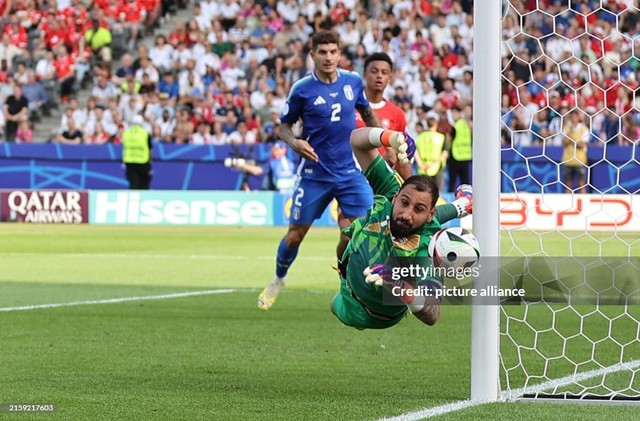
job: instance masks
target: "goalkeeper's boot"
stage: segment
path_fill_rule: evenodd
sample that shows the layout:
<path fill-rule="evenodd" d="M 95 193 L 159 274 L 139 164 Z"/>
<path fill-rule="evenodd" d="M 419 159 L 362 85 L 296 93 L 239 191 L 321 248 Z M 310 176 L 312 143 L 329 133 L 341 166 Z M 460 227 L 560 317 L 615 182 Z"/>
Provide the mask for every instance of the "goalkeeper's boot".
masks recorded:
<path fill-rule="evenodd" d="M 263 290 L 259 296 L 258 303 L 258 308 L 265 311 L 269 310 L 272 307 L 285 284 L 285 278 L 280 278 L 276 276 L 272 282 Z"/>
<path fill-rule="evenodd" d="M 451 203 L 457 208 L 458 214 L 458 219 L 466 216 L 472 214 L 473 210 L 473 190 L 471 185 L 465 184 L 461 184 L 455 191 L 455 200 Z"/>

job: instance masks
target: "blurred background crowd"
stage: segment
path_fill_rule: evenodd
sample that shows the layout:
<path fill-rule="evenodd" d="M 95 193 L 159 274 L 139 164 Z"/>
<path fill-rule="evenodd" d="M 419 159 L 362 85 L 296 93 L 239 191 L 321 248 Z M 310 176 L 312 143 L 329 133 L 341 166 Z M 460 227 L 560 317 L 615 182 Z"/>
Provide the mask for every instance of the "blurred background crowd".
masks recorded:
<path fill-rule="evenodd" d="M 141 114 L 154 141 L 181 144 L 247 144 L 276 141 L 279 136 L 278 115 L 291 85 L 313 68 L 308 56 L 310 36 L 319 29 L 333 29 L 339 33 L 344 46 L 340 67 L 362 73 L 365 57 L 374 52 L 386 52 L 394 60 L 394 78 L 384 96 L 406 110 L 409 133 L 415 136 L 427 128 L 428 116 L 439 120 L 438 131 L 449 134 L 447 110 L 467 108 L 472 102 L 473 68 L 473 0 L 461 0 L 141 0 L 3 0 L 0 9 L 4 22 L 0 52 L 0 100 L 3 105 L 0 127 L 5 141 L 99 144 L 118 141 L 136 114 Z M 632 145 L 640 135 L 640 104 L 636 104 L 637 75 L 640 20 L 635 0 L 582 1 L 556 0 L 504 1 L 503 48 L 503 144 L 513 146 L 562 145 L 563 138 L 580 132 L 590 143 Z M 33 126 L 56 105 L 64 110 L 57 130 L 47 139 L 33 138 Z M 179 9 L 188 10 L 186 19 L 173 18 L 166 36 L 154 31 Z M 145 37 L 154 41 L 150 48 L 140 41 Z M 86 100 L 78 100 L 81 91 L 90 93 Z"/>

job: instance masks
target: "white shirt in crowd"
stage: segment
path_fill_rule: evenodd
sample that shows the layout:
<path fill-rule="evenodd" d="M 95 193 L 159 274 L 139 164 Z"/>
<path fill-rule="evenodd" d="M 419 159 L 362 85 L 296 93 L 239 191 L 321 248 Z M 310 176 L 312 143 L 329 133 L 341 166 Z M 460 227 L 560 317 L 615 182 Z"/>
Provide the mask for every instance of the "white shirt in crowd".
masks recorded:
<path fill-rule="evenodd" d="M 149 56 L 154 66 L 163 70 L 170 70 L 172 67 L 172 60 L 174 48 L 169 44 L 165 44 L 161 47 L 155 46 L 149 50 Z"/>

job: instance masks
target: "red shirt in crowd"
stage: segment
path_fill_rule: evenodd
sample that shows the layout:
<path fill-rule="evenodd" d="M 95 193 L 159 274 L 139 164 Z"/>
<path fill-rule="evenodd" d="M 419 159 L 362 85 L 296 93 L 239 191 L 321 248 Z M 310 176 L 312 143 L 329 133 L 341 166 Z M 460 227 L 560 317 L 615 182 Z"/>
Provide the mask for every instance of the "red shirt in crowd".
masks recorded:
<path fill-rule="evenodd" d="M 3 32 L 9 35 L 10 40 L 11 44 L 15 45 L 26 50 L 27 46 L 27 32 L 25 28 L 20 25 L 16 25 L 10 24 L 6 25 Z"/>
<path fill-rule="evenodd" d="M 75 62 L 72 56 L 68 55 L 64 55 L 66 56 L 56 58 L 54 61 L 54 66 L 56 69 L 56 74 L 59 79 L 64 79 L 70 76 L 74 70 L 74 66 Z"/>
<path fill-rule="evenodd" d="M 141 22 L 142 18 L 142 13 L 143 9 L 141 4 L 137 1 L 126 1 L 121 4 L 120 9 L 120 13 L 124 13 L 126 17 L 125 20 L 127 22 Z"/>

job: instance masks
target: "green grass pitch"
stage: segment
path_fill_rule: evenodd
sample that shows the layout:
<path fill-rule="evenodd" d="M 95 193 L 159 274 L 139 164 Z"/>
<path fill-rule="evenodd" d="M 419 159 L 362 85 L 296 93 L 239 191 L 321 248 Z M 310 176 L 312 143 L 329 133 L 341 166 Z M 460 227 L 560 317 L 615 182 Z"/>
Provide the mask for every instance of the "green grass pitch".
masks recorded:
<path fill-rule="evenodd" d="M 256 307 L 258 293 L 272 278 L 276 248 L 285 228 L 104 227 L 1 224 L 0 229 L 0 308 L 147 296 L 229 288 L 232 293 L 0 312 L 0 403 L 56 403 L 55 414 L 0 414 L 2 419 L 167 419 L 247 420 L 260 419 L 305 420 L 364 420 L 396 415 L 465 399 L 469 396 L 471 308 L 464 306 L 446 306 L 436 327 L 427 327 L 411 317 L 389 330 L 360 332 L 342 325 L 330 314 L 329 303 L 337 288 L 333 254 L 338 236 L 338 230 L 312 228 L 288 277 L 289 283 L 271 312 L 262 312 Z M 440 419 L 602 419 L 637 419 L 637 408 L 620 406 L 501 403 L 475 407 L 445 415 Z M 586 255 L 599 243 L 616 244 L 616 253 L 628 253 L 635 236 L 607 238 L 593 235 L 570 242 Z M 517 250 L 534 254 L 540 245 L 538 236 L 519 235 Z M 545 310 L 529 316 L 529 324 L 543 328 L 550 320 Z M 532 355 L 525 363 L 534 374 L 544 369 L 544 362 Z M 554 241 L 548 236 L 544 239 L 561 254 L 567 248 L 564 235 Z M 633 340 L 635 327 L 630 323 L 616 334 Z M 555 321 L 571 335 L 575 320 Z M 631 382 L 638 391 L 638 376 L 634 380 L 614 378 L 610 381 Z M 601 335 L 606 326 L 596 323 L 592 335 Z M 639 359 L 638 351 L 629 351 L 625 358 Z M 557 372 L 560 377 L 570 368 L 558 366 Z M 575 359 L 585 358 L 584 350 L 578 349 Z M 523 341 L 532 334 L 523 328 Z M 612 353 L 608 343 L 601 352 Z"/>

